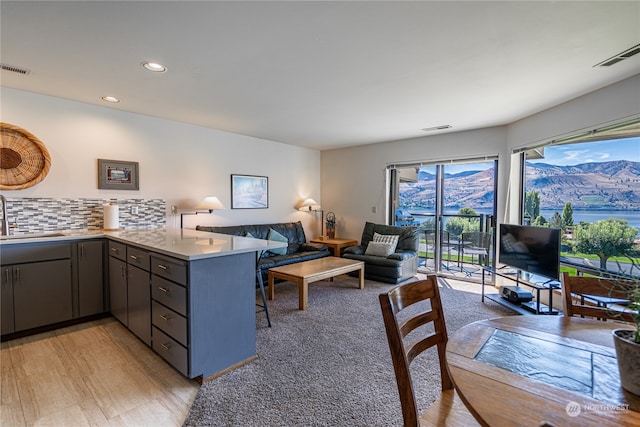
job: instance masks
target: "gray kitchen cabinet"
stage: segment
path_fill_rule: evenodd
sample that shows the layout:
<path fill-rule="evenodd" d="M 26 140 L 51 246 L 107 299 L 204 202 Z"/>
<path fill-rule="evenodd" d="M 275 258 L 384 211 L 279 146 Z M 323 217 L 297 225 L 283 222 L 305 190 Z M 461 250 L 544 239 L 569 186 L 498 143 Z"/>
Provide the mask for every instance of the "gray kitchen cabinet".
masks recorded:
<path fill-rule="evenodd" d="M 207 378 L 230 367 L 251 359 L 256 354 L 255 295 L 255 253 L 242 253 L 225 256 L 186 261 L 151 252 L 152 322 L 152 348 L 169 363 L 186 376 Z"/>
<path fill-rule="evenodd" d="M 128 267 L 127 287 L 128 304 L 127 308 L 128 312 L 128 329 L 132 332 L 148 345 L 151 346 L 151 321 L 149 272 L 143 270 L 130 264 Z"/>
<path fill-rule="evenodd" d="M 34 263 L 22 264 L 13 266 L 13 287 L 15 332 L 56 323 L 72 319 L 71 259 L 62 260 L 45 261 Z"/>
<path fill-rule="evenodd" d="M 91 315 L 105 312 L 104 280 L 103 257 L 103 253 L 104 239 L 84 241 L 77 243 L 77 265 L 78 287 L 78 311 L 79 317 L 83 317 Z"/>
<path fill-rule="evenodd" d="M 187 270 L 188 263 L 186 262 L 157 254 L 153 254 L 151 258 L 152 309 L 153 349 L 178 370 L 185 375 L 189 375 L 189 352 L 187 308 L 188 304 L 187 298 L 188 295 L 186 285 L 188 281 Z"/>
<path fill-rule="evenodd" d="M 127 293 L 127 267 L 126 262 L 113 256 L 109 256 L 109 284 L 110 310 L 111 314 L 124 325 L 128 327 Z"/>
<path fill-rule="evenodd" d="M 1 300 L 0 313 L 1 316 L 0 321 L 0 333 L 3 335 L 13 333 L 15 329 L 14 326 L 13 290 L 13 276 L 11 267 L 2 267 L 1 291 L 0 296 Z"/>
<path fill-rule="evenodd" d="M 169 363 L 189 378 L 207 378 L 254 359 L 256 355 L 255 292 L 255 251 L 236 251 L 232 247 L 222 256 L 192 255 L 191 239 L 182 232 L 171 240 L 185 240 L 186 249 L 174 251 L 163 248 L 163 243 L 137 245 L 135 241 L 91 238 L 73 241 L 68 240 L 3 244 L 0 249 L 1 277 L 1 325 L 3 338 L 39 326 L 49 326 L 107 311 Z M 151 232 L 142 231 L 132 234 L 136 238 L 145 238 Z M 152 236 L 174 232 L 153 230 Z M 102 303 L 99 295 L 102 286 Z"/>
<path fill-rule="evenodd" d="M 116 318 L 147 345 L 151 346 L 151 306 L 149 260 L 149 254 L 144 250 L 117 242 L 109 241 L 109 277 L 110 311 Z"/>
<path fill-rule="evenodd" d="M 2 267 L 4 284 L 2 291 L 3 324 L 5 316 L 9 316 L 11 312 L 3 313 L 8 305 L 12 296 L 13 312 L 13 332 L 16 332 L 73 319 L 72 261 L 71 256 L 71 248 L 69 243 L 36 243 L 3 247 L 0 256 Z M 9 323 L 8 330 L 12 330 Z M 2 334 L 5 330 L 3 325 Z"/>
<path fill-rule="evenodd" d="M 133 246 L 127 246 L 127 254 L 128 274 L 127 278 L 128 312 L 129 329 L 144 342 L 151 347 L 151 298 L 149 264 L 149 253 Z"/>

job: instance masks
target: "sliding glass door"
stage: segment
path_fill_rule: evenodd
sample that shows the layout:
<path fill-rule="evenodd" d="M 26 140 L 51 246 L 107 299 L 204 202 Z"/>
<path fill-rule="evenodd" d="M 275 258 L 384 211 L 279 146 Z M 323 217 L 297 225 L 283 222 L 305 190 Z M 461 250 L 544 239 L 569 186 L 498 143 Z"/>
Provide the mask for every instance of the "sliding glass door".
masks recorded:
<path fill-rule="evenodd" d="M 494 235 L 493 231 L 496 206 L 496 182 L 497 159 L 483 159 L 479 161 L 475 160 L 426 164 L 394 165 L 390 167 L 390 213 L 391 223 L 400 226 L 417 226 L 420 231 L 420 271 L 454 277 L 466 280 L 479 280 L 481 276 L 481 265 L 492 264 L 494 257 Z"/>

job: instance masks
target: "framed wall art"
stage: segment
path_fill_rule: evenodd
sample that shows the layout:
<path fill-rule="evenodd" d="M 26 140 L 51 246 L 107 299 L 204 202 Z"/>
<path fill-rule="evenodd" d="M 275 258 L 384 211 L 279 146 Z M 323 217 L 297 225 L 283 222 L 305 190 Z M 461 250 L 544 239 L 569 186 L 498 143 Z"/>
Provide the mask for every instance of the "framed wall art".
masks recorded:
<path fill-rule="evenodd" d="M 130 190 L 139 190 L 139 169 L 138 162 L 121 161 L 117 160 L 98 159 L 98 189 L 105 189 Z"/>
<path fill-rule="evenodd" d="M 261 176 L 243 175 L 231 174 L 231 209 L 261 209 L 268 208 L 268 177 Z"/>

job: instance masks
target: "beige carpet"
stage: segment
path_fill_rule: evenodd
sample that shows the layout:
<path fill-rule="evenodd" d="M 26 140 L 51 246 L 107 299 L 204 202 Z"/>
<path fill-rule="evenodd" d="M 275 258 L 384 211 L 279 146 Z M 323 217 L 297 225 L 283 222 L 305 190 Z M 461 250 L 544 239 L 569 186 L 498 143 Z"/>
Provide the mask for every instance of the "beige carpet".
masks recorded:
<path fill-rule="evenodd" d="M 269 304 L 273 328 L 268 328 L 263 313 L 258 313 L 257 338 L 258 360 L 203 385 L 185 422 L 189 426 L 401 426 L 402 420 L 398 395 L 377 295 L 393 286 L 366 280 L 364 290 L 357 289 L 357 279 L 344 275 L 331 282 L 311 283 L 309 290 L 309 308 L 305 311 L 298 311 L 297 285 L 287 282 L 276 284 L 276 299 Z M 480 302 L 480 285 L 454 281 L 442 282 L 441 293 L 449 334 L 462 326 L 477 320 L 514 314 L 505 308 L 491 301 Z M 439 367 L 435 350 L 431 349 L 415 360 L 412 369 L 421 407 L 426 408 L 440 393 Z"/>

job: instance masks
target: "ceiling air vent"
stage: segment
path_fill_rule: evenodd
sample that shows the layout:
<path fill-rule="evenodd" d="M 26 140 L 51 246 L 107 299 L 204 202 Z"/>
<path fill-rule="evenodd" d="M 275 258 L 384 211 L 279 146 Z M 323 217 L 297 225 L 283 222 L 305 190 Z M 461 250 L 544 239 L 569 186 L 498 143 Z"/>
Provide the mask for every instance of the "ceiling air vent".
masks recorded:
<path fill-rule="evenodd" d="M 24 75 L 29 75 L 32 71 L 24 68 L 22 68 L 6 64 L 0 64 L 0 69 L 8 71 L 18 73 Z"/>
<path fill-rule="evenodd" d="M 431 127 L 427 128 L 423 128 L 422 130 L 427 132 L 440 130 L 449 129 L 453 126 L 450 125 L 443 125 L 439 126 Z"/>
<path fill-rule="evenodd" d="M 626 50 L 593 66 L 596 67 L 604 67 L 611 66 L 619 62 L 637 54 L 640 53 L 640 43 Z"/>

